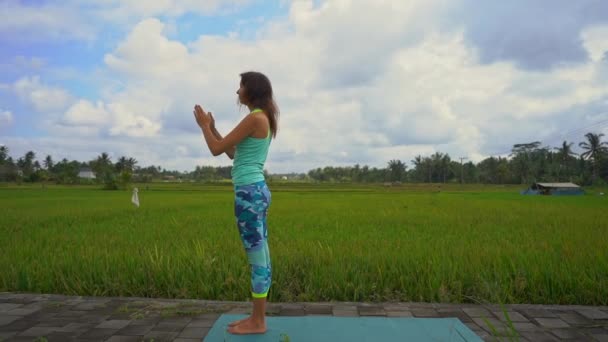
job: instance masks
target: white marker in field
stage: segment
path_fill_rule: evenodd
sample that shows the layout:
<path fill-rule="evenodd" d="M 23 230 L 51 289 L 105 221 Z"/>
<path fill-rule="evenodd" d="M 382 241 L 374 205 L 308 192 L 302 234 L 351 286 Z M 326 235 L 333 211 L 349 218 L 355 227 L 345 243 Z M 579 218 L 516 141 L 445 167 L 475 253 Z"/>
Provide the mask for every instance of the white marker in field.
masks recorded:
<path fill-rule="evenodd" d="M 134 188 L 133 190 L 132 199 L 131 198 L 132 203 L 138 207 L 139 207 L 138 190 L 138 188 Z"/>

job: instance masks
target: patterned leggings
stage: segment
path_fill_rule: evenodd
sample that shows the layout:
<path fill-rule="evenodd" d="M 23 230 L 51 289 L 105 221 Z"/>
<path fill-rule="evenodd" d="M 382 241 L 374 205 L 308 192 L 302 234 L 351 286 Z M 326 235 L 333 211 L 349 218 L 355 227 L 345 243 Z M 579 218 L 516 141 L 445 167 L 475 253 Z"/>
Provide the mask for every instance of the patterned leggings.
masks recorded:
<path fill-rule="evenodd" d="M 239 231 L 251 268 L 251 289 L 253 298 L 266 298 L 271 284 L 271 263 L 268 245 L 267 220 L 267 214 L 271 199 L 271 193 L 264 180 L 256 183 L 245 185 L 235 186 L 235 215 Z"/>

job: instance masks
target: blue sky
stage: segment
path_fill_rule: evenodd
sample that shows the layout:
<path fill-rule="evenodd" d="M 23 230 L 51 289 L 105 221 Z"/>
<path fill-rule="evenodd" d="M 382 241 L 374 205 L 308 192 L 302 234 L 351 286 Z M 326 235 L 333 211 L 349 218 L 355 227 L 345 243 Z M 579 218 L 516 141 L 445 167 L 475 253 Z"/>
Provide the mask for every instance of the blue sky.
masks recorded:
<path fill-rule="evenodd" d="M 221 133 L 227 134 L 245 113 L 236 106 L 234 96 L 240 71 L 257 70 L 266 73 L 272 81 L 281 111 L 280 131 L 267 163 L 270 172 L 304 172 L 320 166 L 364 164 L 382 167 L 392 158 L 409 162 L 415 155 L 448 152 L 452 157 L 467 156 L 474 161 L 507 152 L 513 144 L 538 140 L 556 147 L 562 138 L 579 144 L 585 132 L 568 133 L 579 127 L 606 134 L 608 125 L 593 125 L 608 118 L 608 2 L 599 0 L 551 0 L 528 1 L 414 0 L 407 3 L 356 1 L 169 0 L 165 1 L 105 0 L 51 2 L 10 0 L 0 3 L 0 144 L 6 144 L 14 157 L 33 149 L 41 159 L 47 154 L 67 159 L 90 160 L 103 151 L 116 158 L 123 155 L 134 156 L 142 166 L 153 164 L 186 171 L 198 165 L 230 165 L 229 158 L 210 156 L 190 115 L 195 102 L 215 111 Z"/>

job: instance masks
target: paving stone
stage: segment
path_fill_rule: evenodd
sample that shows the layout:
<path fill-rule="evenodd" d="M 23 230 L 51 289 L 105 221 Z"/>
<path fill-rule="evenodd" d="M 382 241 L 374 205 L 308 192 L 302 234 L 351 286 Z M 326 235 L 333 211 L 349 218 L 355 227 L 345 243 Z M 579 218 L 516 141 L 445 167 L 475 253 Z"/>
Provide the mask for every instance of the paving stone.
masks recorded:
<path fill-rule="evenodd" d="M 128 325 L 129 325 L 130 321 L 128 320 L 109 320 L 101 323 L 94 328 L 107 329 L 113 329 L 118 330 L 123 328 Z"/>
<path fill-rule="evenodd" d="M 22 319 L 20 318 L 22 317 L 18 316 L 0 315 L 0 326 L 4 326 L 9 324 L 17 320 Z"/>
<path fill-rule="evenodd" d="M 507 313 L 511 322 L 529 322 L 529 320 L 525 317 L 519 313 L 515 311 L 507 311 Z M 500 311 L 501 312 L 493 312 L 496 317 L 500 320 L 504 322 L 508 322 L 507 318 L 504 312 Z"/>
<path fill-rule="evenodd" d="M 416 317 L 427 317 L 429 318 L 434 317 L 440 317 L 439 313 L 436 310 L 432 309 L 417 309 L 415 308 L 411 310 L 411 311 L 415 318 Z"/>
<path fill-rule="evenodd" d="M 97 340 L 104 340 L 108 338 L 118 331 L 115 329 L 105 329 L 93 328 L 79 335 L 78 337 L 82 339 Z"/>
<path fill-rule="evenodd" d="M 333 311 L 357 311 L 357 306 L 355 305 L 333 305 L 332 310 Z"/>
<path fill-rule="evenodd" d="M 75 333 L 63 332 L 53 332 L 49 334 L 44 336 L 48 342 L 61 342 L 72 341 L 76 339 L 76 335 Z"/>
<path fill-rule="evenodd" d="M 58 318 L 52 317 L 54 318 L 50 318 L 43 321 L 39 321 L 39 326 L 50 326 L 63 327 L 73 322 L 73 319 L 65 318 Z"/>
<path fill-rule="evenodd" d="M 10 339 L 10 342 L 32 342 L 36 340 L 35 338 L 31 337 L 23 337 L 15 336 Z"/>
<path fill-rule="evenodd" d="M 153 330 L 144 335 L 144 340 L 148 341 L 153 339 L 155 341 L 153 342 L 164 341 L 172 341 L 178 336 L 178 332 L 174 332 L 156 331 Z"/>
<path fill-rule="evenodd" d="M 106 303 L 109 301 L 102 301 L 98 302 L 85 302 L 78 304 L 72 308 L 75 310 L 81 310 L 83 311 L 98 310 L 102 308 L 106 308 Z"/>
<path fill-rule="evenodd" d="M 608 331 L 599 326 L 594 326 L 590 327 L 579 327 L 578 330 L 580 332 L 587 335 L 596 335 L 607 334 L 608 332 Z"/>
<path fill-rule="evenodd" d="M 488 332 L 493 334 L 495 330 L 499 335 L 504 335 L 509 333 L 510 329 L 502 322 L 495 318 L 490 318 L 486 319 L 477 317 L 472 319 L 476 324 Z"/>
<path fill-rule="evenodd" d="M 205 337 L 210 329 L 211 328 L 185 328 L 178 336 L 178 337 L 183 338 L 201 338 Z"/>
<path fill-rule="evenodd" d="M 564 321 L 572 325 L 588 325 L 593 324 L 593 320 L 587 318 L 583 316 L 576 312 L 572 311 L 573 312 L 560 314 L 557 316 Z"/>
<path fill-rule="evenodd" d="M 281 316 L 306 316 L 306 311 L 305 313 L 304 309 L 284 309 L 284 307 L 281 311 Z"/>
<path fill-rule="evenodd" d="M 190 322 L 186 327 L 187 328 L 208 328 L 213 326 L 213 324 L 218 320 L 216 319 L 198 319 Z"/>
<path fill-rule="evenodd" d="M 148 318 L 137 319 L 133 319 L 130 324 L 131 325 L 155 325 L 161 321 L 161 318 L 159 317 L 146 317 Z"/>
<path fill-rule="evenodd" d="M 127 299 L 121 298 L 89 297 L 0 293 L 0 337 L 12 341 L 30 341 L 39 336 L 45 336 L 49 342 L 60 341 L 151 341 L 200 341 L 220 316 L 220 312 L 227 313 L 251 314 L 252 307 L 250 302 L 232 302 L 185 300 L 160 300 L 140 298 Z M 391 317 L 453 317 L 459 319 L 481 338 L 488 341 L 507 340 L 513 332 L 507 323 L 503 310 L 507 311 L 515 329 L 520 335 L 520 341 L 596 340 L 608 342 L 608 307 L 604 307 L 514 304 L 509 306 L 439 303 L 391 303 L 325 302 L 321 303 L 274 303 L 267 305 L 266 315 L 293 316 L 314 315 L 328 315 L 354 317 L 361 315 L 375 315 Z M 161 317 L 161 308 L 177 308 L 183 305 L 204 310 L 214 310 L 218 312 L 201 314 L 194 316 Z M 141 309 L 142 318 L 133 317 L 134 312 L 122 313 L 116 311 L 123 305 Z M 487 318 L 498 331 L 498 336 L 492 336 L 492 330 L 481 317 Z"/>
<path fill-rule="evenodd" d="M 173 342 L 200 342 L 200 339 L 181 338 L 176 338 L 178 339 L 174 339 Z"/>
<path fill-rule="evenodd" d="M 27 316 L 28 319 L 33 320 L 42 321 L 46 321 L 55 317 L 58 313 L 56 312 L 52 312 L 42 311 L 42 310 Z"/>
<path fill-rule="evenodd" d="M 60 327 L 43 327 L 35 326 L 25 330 L 18 334 L 18 336 L 44 336 L 53 332 Z"/>
<path fill-rule="evenodd" d="M 524 316 L 532 318 L 557 318 L 556 314 L 546 309 L 530 308 L 525 308 L 527 309 L 516 310 L 519 312 L 523 314 Z"/>
<path fill-rule="evenodd" d="M 0 331 L 0 341 L 2 341 L 7 340 L 16 335 L 17 335 L 18 331 L 10 331 L 4 332 Z"/>
<path fill-rule="evenodd" d="M 525 338 L 529 341 L 538 342 L 559 342 L 558 338 L 553 336 L 548 333 L 544 332 L 533 332 L 525 331 L 520 334 L 520 336 Z"/>
<path fill-rule="evenodd" d="M 385 311 L 410 311 L 410 307 L 408 305 L 402 304 L 393 304 L 389 303 L 383 305 Z"/>
<path fill-rule="evenodd" d="M 332 305 L 320 304 L 305 304 L 304 309 L 307 314 L 324 315 L 331 315 L 332 313 Z"/>
<path fill-rule="evenodd" d="M 386 316 L 386 312 L 382 306 L 359 306 L 358 309 L 359 316 Z"/>
<path fill-rule="evenodd" d="M 439 308 L 438 313 L 440 317 L 450 318 L 450 317 L 454 318 L 458 318 L 461 322 L 472 322 L 473 320 L 461 310 L 447 309 L 440 309 Z"/>
<path fill-rule="evenodd" d="M 333 316 L 338 317 L 359 317 L 359 313 L 357 311 L 345 310 L 334 310 L 332 313 Z"/>
<path fill-rule="evenodd" d="M 542 328 L 532 323 L 528 322 L 513 322 L 513 327 L 514 327 L 516 331 L 520 332 L 521 331 L 531 331 L 542 330 Z"/>
<path fill-rule="evenodd" d="M 9 311 L 20 307 L 24 305 L 22 304 L 4 303 L 0 303 L 0 313 L 4 313 L 7 311 Z"/>
<path fill-rule="evenodd" d="M 468 324 L 467 327 L 476 334 L 476 335 L 484 340 L 487 340 L 490 336 L 491 338 L 491 334 L 484 330 L 480 327 L 475 324 L 471 325 L 472 324 Z"/>
<path fill-rule="evenodd" d="M 87 314 L 89 312 L 85 311 L 67 310 L 62 312 L 61 312 L 56 315 L 57 318 L 78 318 L 83 316 Z"/>
<path fill-rule="evenodd" d="M 606 313 L 600 310 L 596 309 L 580 309 L 575 311 L 583 316 L 583 317 L 594 320 L 599 320 L 608 319 L 608 313 Z"/>
<path fill-rule="evenodd" d="M 104 313 L 108 315 L 107 320 L 131 320 L 132 318 L 133 313 L 123 313 L 109 312 L 95 311 L 95 313 Z"/>
<path fill-rule="evenodd" d="M 571 328 L 567 329 L 553 329 L 549 332 L 551 333 L 557 337 L 564 340 L 577 340 L 581 341 L 586 339 L 586 337 L 575 329 Z"/>
<path fill-rule="evenodd" d="M 200 320 L 207 319 L 217 320 L 222 314 L 218 313 L 203 313 L 205 314 L 200 314 L 196 316 L 192 317 L 192 321 L 196 320 Z"/>
<path fill-rule="evenodd" d="M 114 335 L 104 341 L 106 342 L 138 342 L 142 341 L 143 336 L 127 336 L 119 335 Z"/>
<path fill-rule="evenodd" d="M 233 308 L 226 313 L 230 314 L 251 314 L 252 312 L 252 308 L 240 308 L 236 307 L 238 308 Z M 281 314 L 283 311 L 282 309 Z"/>
<path fill-rule="evenodd" d="M 37 305 L 36 306 L 28 307 L 24 306 L 13 309 L 5 312 L 5 314 L 10 315 L 15 315 L 24 316 L 29 315 L 38 311 L 42 309 L 43 308 Z"/>
<path fill-rule="evenodd" d="M 413 317 L 413 314 L 409 311 L 386 311 L 386 316 L 389 317 Z"/>
<path fill-rule="evenodd" d="M 608 342 L 608 333 L 606 334 L 594 334 L 590 335 L 596 340 L 594 341 L 603 342 Z"/>
<path fill-rule="evenodd" d="M 25 319 L 20 316 L 13 316 L 16 317 L 21 318 L 4 325 L 0 325 L 0 331 L 8 331 L 17 330 L 22 331 L 30 328 L 39 324 L 39 322 L 37 321 L 33 321 Z"/>
<path fill-rule="evenodd" d="M 477 307 L 472 307 L 468 308 L 463 308 L 462 311 L 464 311 L 468 316 L 472 318 L 479 317 L 484 317 L 488 318 L 493 317 L 491 313 L 487 310 L 485 308 Z"/>
<path fill-rule="evenodd" d="M 541 326 L 545 328 L 553 329 L 566 328 L 570 328 L 570 325 L 558 318 L 535 318 L 534 320 Z"/>
<path fill-rule="evenodd" d="M 285 310 L 304 310 L 304 306 L 303 304 L 291 303 L 285 303 L 281 304 L 281 312 Z"/>
<path fill-rule="evenodd" d="M 184 323 L 164 322 L 162 321 L 152 328 L 152 331 L 156 331 L 175 332 L 179 332 L 184 329 L 184 328 L 187 324 L 188 323 Z"/>
<path fill-rule="evenodd" d="M 151 330 L 152 330 L 155 325 L 133 325 L 131 324 L 117 331 L 118 336 L 119 335 L 142 335 L 142 336 L 149 332 Z"/>
<path fill-rule="evenodd" d="M 110 317 L 107 315 L 101 315 L 94 313 L 89 313 L 91 314 L 84 315 L 75 319 L 71 319 L 79 323 L 96 323 L 98 324 L 107 320 Z"/>
<path fill-rule="evenodd" d="M 57 332 L 74 333 L 83 333 L 95 327 L 91 324 L 87 323 L 69 323 L 62 327 L 56 329 Z"/>

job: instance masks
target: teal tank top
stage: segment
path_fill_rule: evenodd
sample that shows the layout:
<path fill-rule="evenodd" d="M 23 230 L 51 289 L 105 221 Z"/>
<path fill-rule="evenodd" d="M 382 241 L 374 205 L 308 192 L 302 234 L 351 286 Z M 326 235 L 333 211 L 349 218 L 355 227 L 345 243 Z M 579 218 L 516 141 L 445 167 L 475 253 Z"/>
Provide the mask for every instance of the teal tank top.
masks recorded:
<path fill-rule="evenodd" d="M 257 138 L 248 136 L 236 145 L 235 153 L 231 173 L 233 184 L 237 186 L 250 184 L 265 180 L 264 173 L 264 164 L 266 160 L 271 140 L 271 131 L 269 126 L 268 135 L 266 138 Z M 261 112 L 261 109 L 255 109 L 250 114 Z"/>

